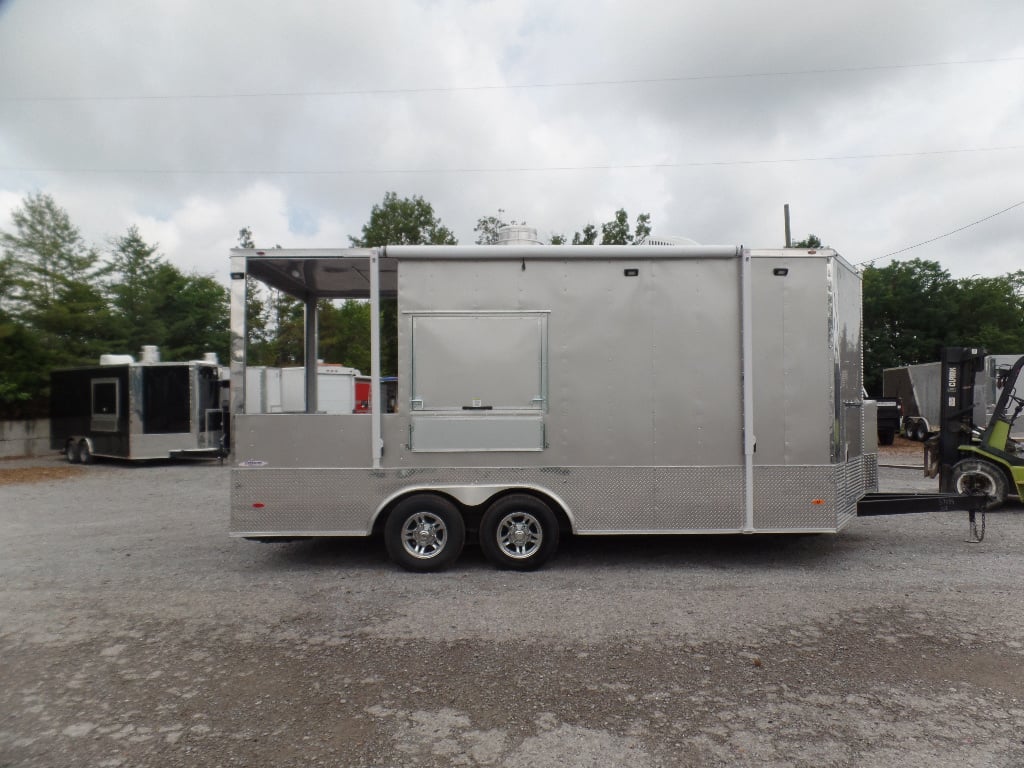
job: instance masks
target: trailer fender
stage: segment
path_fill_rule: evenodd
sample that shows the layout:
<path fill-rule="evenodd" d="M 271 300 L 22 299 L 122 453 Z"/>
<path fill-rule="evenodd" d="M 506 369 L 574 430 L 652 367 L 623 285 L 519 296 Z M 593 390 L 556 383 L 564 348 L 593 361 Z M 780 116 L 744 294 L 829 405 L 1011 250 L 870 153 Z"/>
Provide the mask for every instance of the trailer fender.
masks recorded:
<path fill-rule="evenodd" d="M 425 485 L 409 486 L 386 497 L 375 510 L 371 520 L 371 531 L 376 528 L 381 517 L 400 499 L 415 493 L 433 493 L 451 498 L 463 507 L 479 507 L 488 503 L 497 496 L 513 492 L 525 492 L 545 499 L 556 513 L 561 512 L 568 521 L 571 531 L 576 532 L 576 521 L 572 509 L 560 496 L 549 489 L 538 485 L 528 484 L 522 485 L 497 484 L 493 485 Z"/>
<path fill-rule="evenodd" d="M 83 437 L 77 442 L 76 453 L 76 463 L 89 464 L 93 463 L 95 454 L 93 445 L 89 437 Z"/>

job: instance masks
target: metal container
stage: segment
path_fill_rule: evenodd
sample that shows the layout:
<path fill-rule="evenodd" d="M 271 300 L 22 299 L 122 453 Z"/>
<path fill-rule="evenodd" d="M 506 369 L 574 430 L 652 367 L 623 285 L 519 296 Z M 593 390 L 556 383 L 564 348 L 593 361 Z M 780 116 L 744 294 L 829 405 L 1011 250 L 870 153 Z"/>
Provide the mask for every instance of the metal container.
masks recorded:
<path fill-rule="evenodd" d="M 855 517 L 857 500 L 877 486 L 877 454 L 873 421 L 867 429 L 862 395 L 861 286 L 859 274 L 833 250 L 756 250 L 733 246 L 529 246 L 410 246 L 381 249 L 232 251 L 232 373 L 234 430 L 231 533 L 238 536 L 368 535 L 397 500 L 414 491 L 431 491 L 448 497 L 466 509 L 482 509 L 502 493 L 518 490 L 541 496 L 559 511 L 575 533 L 836 532 Z M 321 414 L 309 390 L 303 414 L 246 413 L 244 307 L 246 273 L 306 300 L 308 328 L 315 328 L 315 304 L 322 298 L 398 297 L 398 413 Z M 380 391 L 379 339 L 373 338 L 373 391 Z"/>

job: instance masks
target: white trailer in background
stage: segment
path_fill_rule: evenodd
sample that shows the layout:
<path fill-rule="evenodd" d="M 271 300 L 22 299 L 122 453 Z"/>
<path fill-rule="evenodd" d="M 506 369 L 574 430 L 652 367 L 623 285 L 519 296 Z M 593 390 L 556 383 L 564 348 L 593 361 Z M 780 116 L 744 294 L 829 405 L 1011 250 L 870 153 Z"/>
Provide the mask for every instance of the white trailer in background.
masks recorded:
<path fill-rule="evenodd" d="M 554 553 L 560 535 L 838 532 L 858 514 L 858 501 L 878 485 L 874 404 L 862 397 L 861 286 L 859 273 L 831 249 L 750 249 L 739 246 L 507 246 L 390 246 L 378 249 L 232 251 L 232 440 L 231 535 L 261 540 L 381 534 L 393 559 L 410 570 L 434 570 L 454 562 L 468 534 L 477 535 L 486 558 L 503 568 L 536 568 Z M 371 300 L 371 391 L 381 393 L 381 336 L 397 334 L 397 413 L 322 413 L 316 328 L 319 301 L 362 297 Z M 245 292 L 247 275 L 306 303 L 304 406 L 300 414 L 250 411 L 246 370 Z M 397 301 L 397 328 L 379 328 L 384 300 Z"/>
<path fill-rule="evenodd" d="M 318 412 L 335 414 L 344 413 L 353 413 L 356 409 L 356 381 L 361 375 L 359 370 L 344 366 L 320 363 L 318 367 Z M 306 411 L 305 396 L 305 367 L 287 367 L 281 369 L 282 403 L 282 410 L 288 412 L 302 412 Z"/>

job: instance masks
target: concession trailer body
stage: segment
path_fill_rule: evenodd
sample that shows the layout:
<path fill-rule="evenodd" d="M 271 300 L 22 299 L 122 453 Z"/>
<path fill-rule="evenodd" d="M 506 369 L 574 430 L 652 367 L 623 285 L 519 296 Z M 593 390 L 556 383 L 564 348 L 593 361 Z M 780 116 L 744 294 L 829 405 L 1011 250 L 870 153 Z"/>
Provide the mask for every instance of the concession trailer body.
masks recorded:
<path fill-rule="evenodd" d="M 758 250 L 735 246 L 497 246 L 390 246 L 380 249 L 232 251 L 232 424 L 231 535 L 262 540 L 316 536 L 367 536 L 380 531 L 393 558 L 406 568 L 432 571 L 458 556 L 467 532 L 478 534 L 485 555 L 501 567 L 535 568 L 554 552 L 560 531 L 578 535 L 837 532 L 857 515 L 858 500 L 878 487 L 874 404 L 862 397 L 861 284 L 859 274 L 833 250 Z M 306 369 L 315 368 L 317 357 L 316 309 L 322 299 L 367 298 L 371 303 L 372 391 L 380 392 L 381 335 L 397 331 L 397 413 L 318 414 L 316 376 L 305 376 L 306 413 L 246 413 L 245 277 L 249 275 L 306 302 Z M 380 329 L 381 302 L 397 300 L 397 329 Z"/>
<path fill-rule="evenodd" d="M 50 441 L 52 449 L 62 451 L 70 463 L 89 463 L 95 457 L 135 460 L 178 458 L 218 458 L 226 455 L 225 411 L 222 405 L 220 367 L 215 361 L 163 362 L 156 360 L 135 361 L 128 355 L 104 355 L 99 366 L 58 370 L 51 372 Z"/>

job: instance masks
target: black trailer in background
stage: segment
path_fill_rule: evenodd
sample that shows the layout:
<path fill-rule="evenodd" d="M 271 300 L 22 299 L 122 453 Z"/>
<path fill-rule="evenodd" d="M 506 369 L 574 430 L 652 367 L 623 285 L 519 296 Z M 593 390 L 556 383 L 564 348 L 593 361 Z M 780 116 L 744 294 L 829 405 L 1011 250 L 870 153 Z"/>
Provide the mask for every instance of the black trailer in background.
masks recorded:
<path fill-rule="evenodd" d="M 96 456 L 131 460 L 162 459 L 179 457 L 216 458 L 226 455 L 226 419 L 222 401 L 220 367 L 214 362 L 192 361 L 157 363 L 124 363 L 54 371 L 51 375 L 50 444 L 52 449 L 62 451 L 70 462 L 89 462 Z"/>

